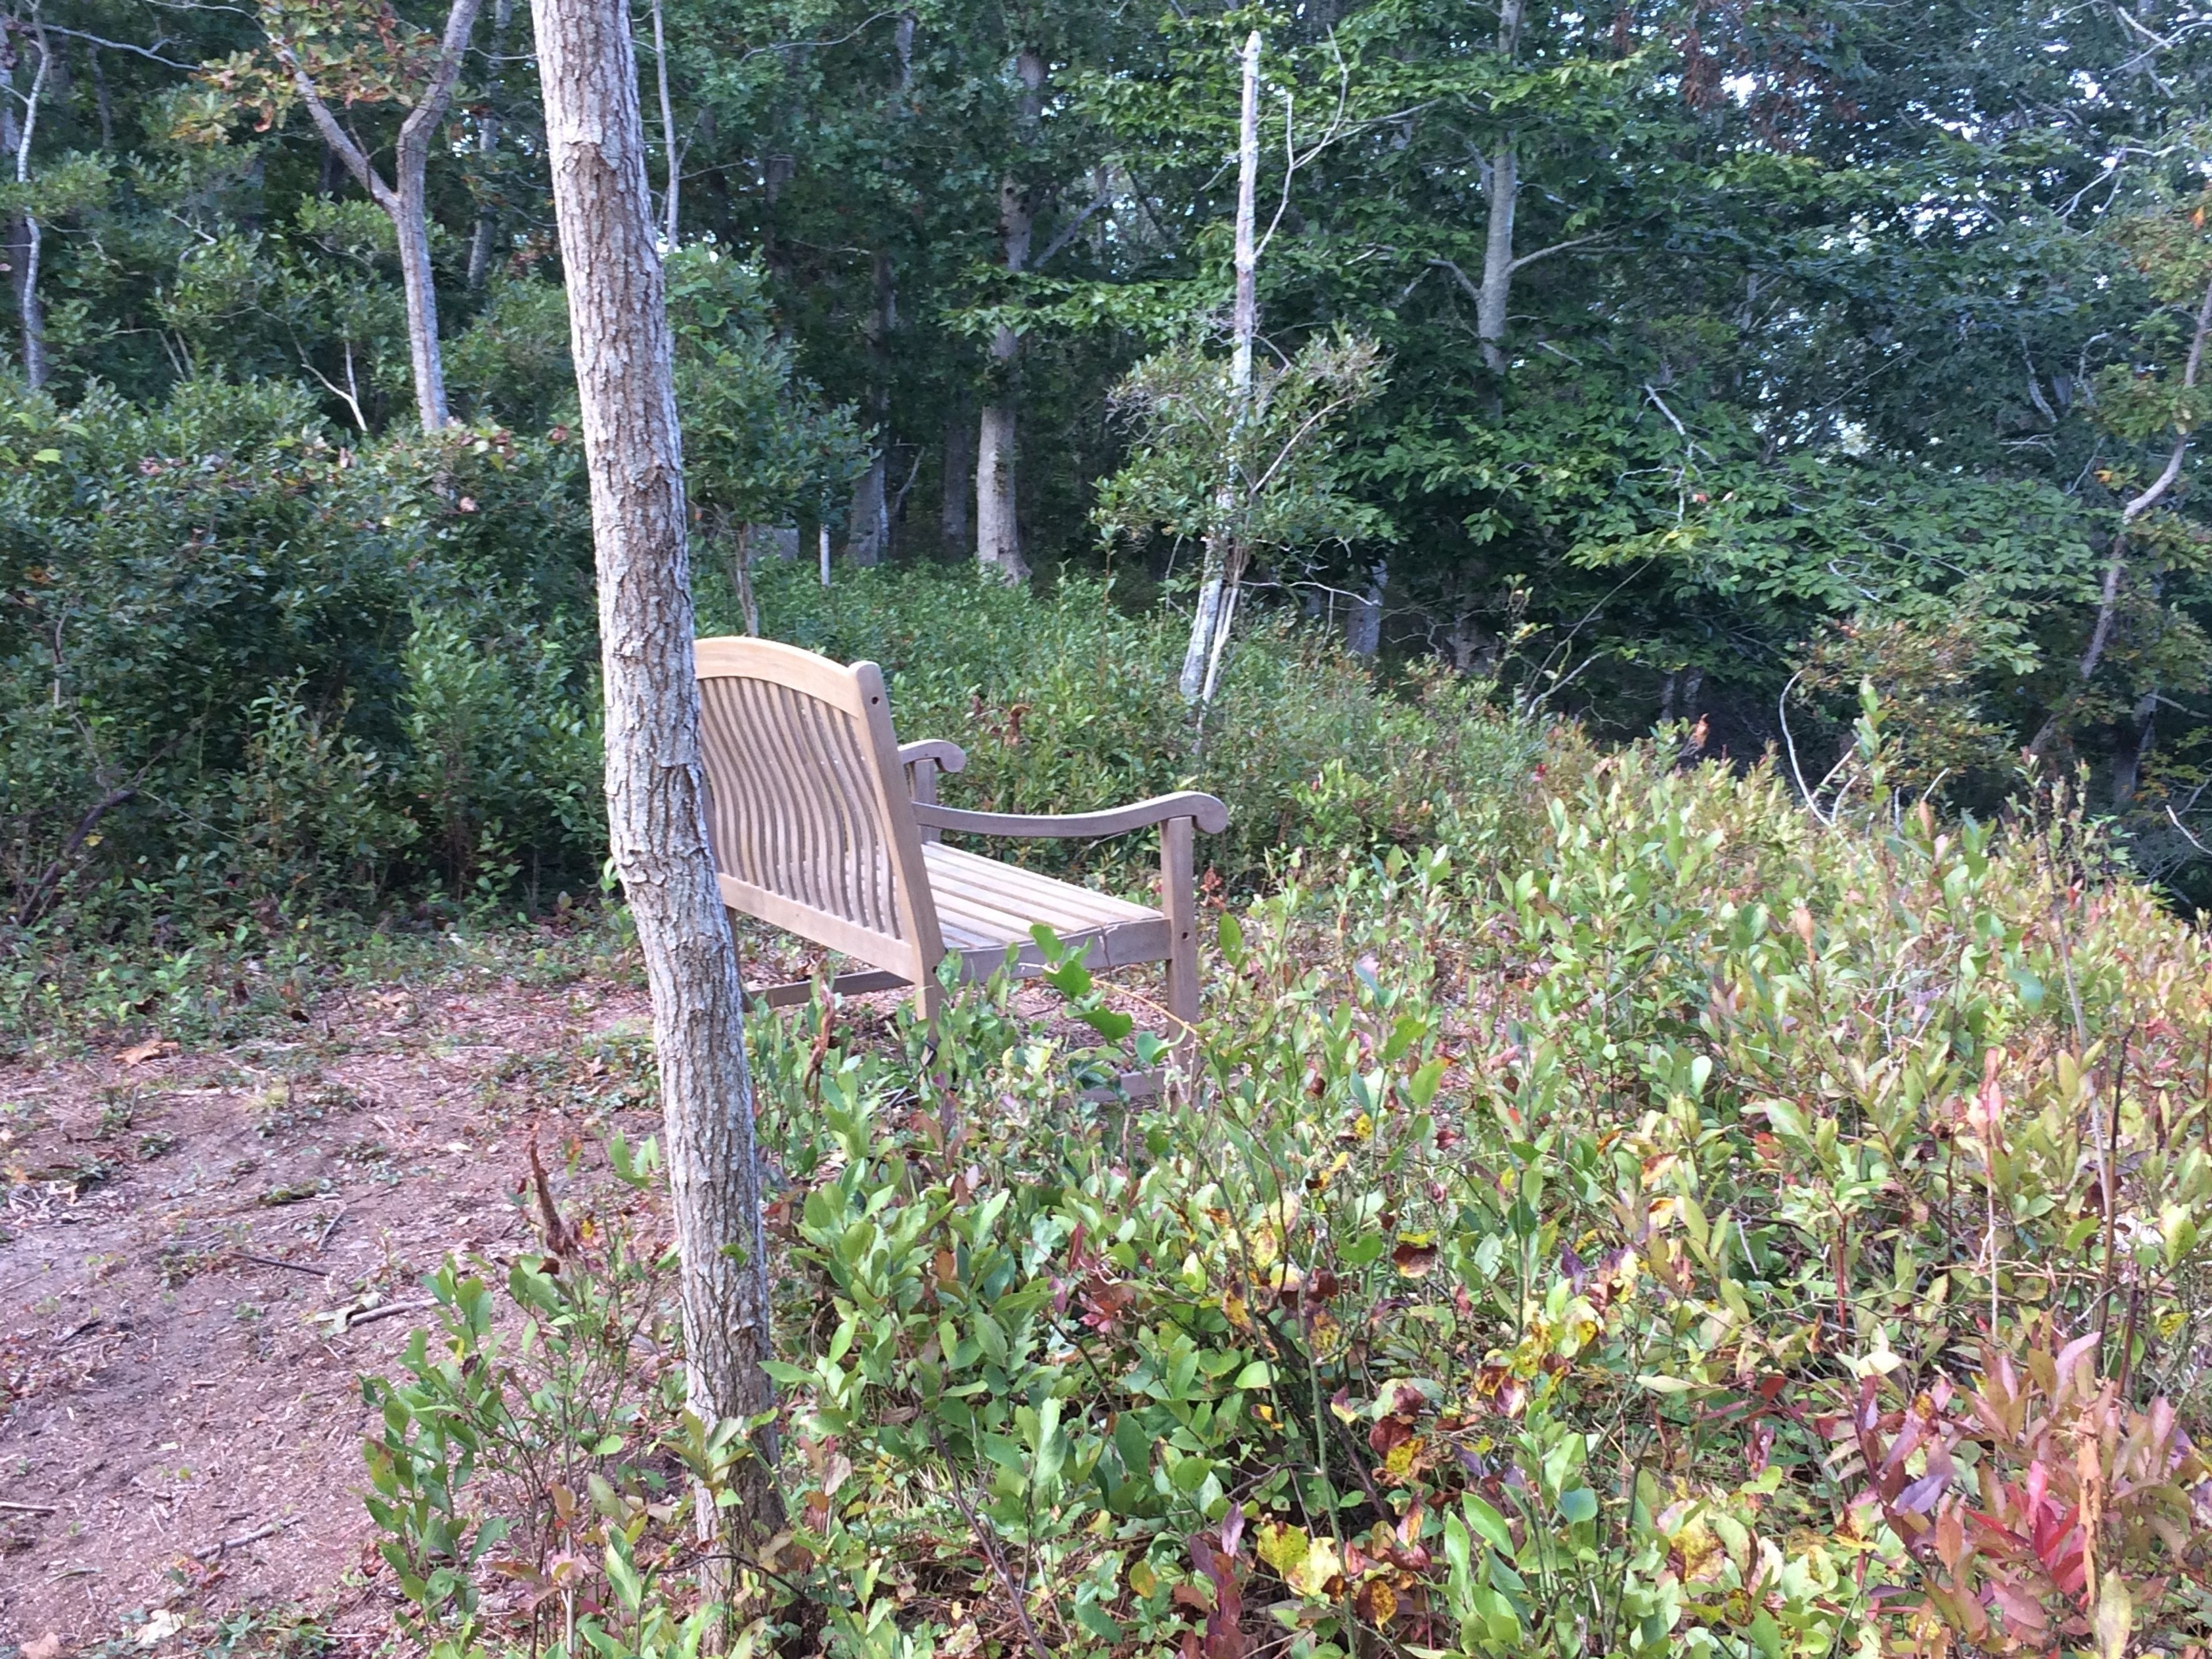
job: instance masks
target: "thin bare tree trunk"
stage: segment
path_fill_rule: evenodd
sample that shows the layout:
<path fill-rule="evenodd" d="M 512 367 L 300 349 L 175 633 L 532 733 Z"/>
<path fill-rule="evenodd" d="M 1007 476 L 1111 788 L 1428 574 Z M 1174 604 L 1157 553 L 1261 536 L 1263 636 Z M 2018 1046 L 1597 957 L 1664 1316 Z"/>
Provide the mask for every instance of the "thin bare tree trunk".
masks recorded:
<path fill-rule="evenodd" d="M 1021 337 L 1013 329 L 1001 323 L 992 338 L 987 395 L 979 422 L 976 450 L 976 555 L 980 565 L 1011 582 L 1024 580 L 1030 572 L 1021 547 L 1018 509 L 1017 435 L 1018 422 Z M 1027 266 L 1034 226 L 1034 203 L 1029 188 L 1009 173 L 1000 186 L 1000 228 L 1005 268 L 1018 273 Z M 1040 51 L 1024 46 L 1017 56 L 1017 70 L 1024 87 L 1017 129 L 1026 138 L 1033 134 L 1041 118 L 1046 63 Z"/>
<path fill-rule="evenodd" d="M 43 389 L 51 376 L 46 346 L 43 303 L 39 285 L 43 240 L 42 228 L 35 215 L 27 210 L 15 219 L 8 239 L 9 263 L 13 266 L 22 365 L 27 382 L 33 390 Z M 0 138 L 13 153 L 15 182 L 20 186 L 29 184 L 29 159 L 42 97 L 52 66 L 52 53 L 42 25 L 33 12 L 33 38 L 39 58 L 19 124 L 11 98 L 1 99 Z"/>
<path fill-rule="evenodd" d="M 450 419 L 443 374 L 427 204 L 427 164 L 430 143 L 449 108 L 482 0 L 453 0 L 436 61 L 422 98 L 403 120 L 395 149 L 394 179 L 387 183 L 331 111 L 289 42 L 272 38 L 272 46 L 289 73 L 321 136 L 392 223 L 396 232 L 404 293 L 411 363 L 419 416 L 426 433 L 441 432 Z"/>
<path fill-rule="evenodd" d="M 1514 136 L 1509 132 L 1501 138 L 1487 161 L 1484 183 L 1488 211 L 1482 275 L 1477 295 L 1477 336 L 1485 366 L 1494 374 L 1504 374 L 1509 363 L 1503 343 L 1507 326 L 1512 277 L 1517 266 L 1514 256 L 1514 224 L 1518 193 L 1517 155 Z M 1510 65 L 1516 56 L 1522 21 L 1523 0 L 1501 0 L 1496 49 Z"/>
<path fill-rule="evenodd" d="M 1231 374 L 1232 408 L 1227 471 L 1216 502 L 1215 526 L 1205 541 L 1200 591 L 1178 686 L 1186 703 L 1210 703 L 1245 556 L 1242 532 L 1244 482 L 1238 474 L 1237 457 L 1250 399 L 1254 343 L 1256 333 L 1256 278 L 1255 205 L 1258 158 L 1258 82 L 1261 37 L 1254 30 L 1243 46 L 1239 147 L 1239 179 L 1234 251 L 1235 287 Z"/>
<path fill-rule="evenodd" d="M 737 954 L 718 890 L 705 822 L 684 501 L 672 355 L 626 0 L 532 0 L 592 507 L 605 702 L 606 788 L 612 849 L 647 969 L 682 1280 L 688 1405 L 704 1420 L 757 1417 L 773 1403 L 763 1363 L 770 1350 L 769 1282 Z M 763 1429 L 740 1480 L 739 1530 L 766 1529 L 780 1518 L 772 1431 Z"/>
<path fill-rule="evenodd" d="M 2116 621 L 2127 567 L 2128 534 L 2133 524 L 2163 499 L 2178 480 L 2192 441 L 2191 432 L 2179 433 L 2161 471 L 2145 489 L 2124 505 L 2120 525 L 2113 535 L 2100 589 L 2098 611 L 2076 674 L 2080 686 L 2087 687 L 2101 663 Z M 2209 283 L 2197 313 L 2182 380 L 2184 392 L 2194 389 L 2203 365 L 2208 337 L 2212 336 L 2212 285 Z M 2068 706 L 2054 709 L 2027 748 L 2031 757 L 2039 759 L 2059 730 Z"/>
<path fill-rule="evenodd" d="M 511 21 L 514 0 L 495 0 L 489 53 L 491 65 L 485 111 L 479 122 L 477 149 L 486 166 L 496 152 L 501 124 L 499 101 L 503 85 L 503 56 Z M 466 282 L 471 293 L 481 289 L 488 279 L 499 218 L 492 199 L 482 200 L 471 239 Z"/>
<path fill-rule="evenodd" d="M 665 189 L 663 215 L 663 234 L 666 246 L 673 249 L 678 239 L 680 171 L 681 159 L 678 143 L 667 62 L 664 17 L 664 0 L 650 0 L 665 172 Z"/>

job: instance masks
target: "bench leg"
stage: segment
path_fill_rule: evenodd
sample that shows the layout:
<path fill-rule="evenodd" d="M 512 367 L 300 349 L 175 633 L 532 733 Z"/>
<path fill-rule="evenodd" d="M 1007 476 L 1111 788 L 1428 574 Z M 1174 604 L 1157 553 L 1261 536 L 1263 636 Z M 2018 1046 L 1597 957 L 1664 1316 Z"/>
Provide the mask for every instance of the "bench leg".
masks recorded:
<path fill-rule="evenodd" d="M 1179 1050 L 1188 1060 L 1193 1028 L 1200 1013 L 1197 927 L 1193 848 L 1194 821 L 1180 817 L 1165 820 L 1161 826 L 1162 864 L 1162 909 L 1169 922 L 1170 934 L 1167 969 L 1167 1000 L 1169 1011 L 1182 1028 L 1176 1034 Z"/>

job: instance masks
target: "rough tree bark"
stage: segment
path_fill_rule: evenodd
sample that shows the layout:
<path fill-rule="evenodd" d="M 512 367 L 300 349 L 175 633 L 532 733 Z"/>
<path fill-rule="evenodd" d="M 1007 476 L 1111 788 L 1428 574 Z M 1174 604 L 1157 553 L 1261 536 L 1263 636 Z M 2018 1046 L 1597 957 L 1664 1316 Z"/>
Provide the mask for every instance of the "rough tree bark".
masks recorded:
<path fill-rule="evenodd" d="M 2039 758 L 2057 736 L 2065 717 L 2094 676 L 2108 647 L 2124 588 L 2128 562 L 2128 535 L 2134 523 L 2159 503 L 2178 481 L 2192 441 L 2192 434 L 2184 430 L 2178 434 L 2163 468 L 2148 487 L 2124 505 L 2120 523 L 2112 539 L 2092 632 L 2078 666 L 2075 694 L 2054 708 L 2027 748 L 2030 758 Z M 2212 285 L 2209 283 L 2196 316 L 2193 332 L 2185 363 L 2182 386 L 2185 392 L 2195 388 L 2203 367 L 2208 337 L 2212 336 Z M 2148 756 L 2148 735 L 2139 738 L 2139 764 Z"/>
<path fill-rule="evenodd" d="M 1255 196 L 1258 159 L 1258 82 L 1261 37 L 1254 30 L 1243 46 L 1238 191 L 1234 251 L 1235 289 L 1232 332 L 1231 438 L 1228 466 L 1217 499 L 1214 527 L 1205 540 L 1200 589 L 1178 689 L 1187 703 L 1210 703 L 1224 647 L 1233 619 L 1236 591 L 1244 559 L 1241 495 L 1245 487 L 1236 464 L 1250 399 L 1256 319 Z"/>
<path fill-rule="evenodd" d="M 990 350 L 988 388 L 979 421 L 976 449 L 976 555 L 980 565 L 1009 581 L 1024 581 L 1030 573 L 1020 544 L 1017 501 L 1017 454 L 1021 336 L 1003 323 L 995 331 Z M 1009 173 L 1000 185 L 1000 230 L 1005 268 L 1012 273 L 1023 270 L 1029 261 L 1034 223 L 1034 203 L 1029 188 Z M 1017 131 L 1024 145 L 1032 141 L 1041 118 L 1047 63 L 1039 50 L 1024 46 L 1017 55 L 1016 69 L 1023 87 Z"/>
<path fill-rule="evenodd" d="M 500 98 L 503 85 L 503 57 L 511 22 L 514 0 L 495 0 L 489 46 L 490 68 L 485 109 L 478 123 L 477 149 L 485 166 L 497 151 L 501 124 Z M 489 195 L 480 202 L 477 221 L 471 237 L 466 281 L 471 292 L 481 290 L 488 278 L 500 220 L 495 198 Z"/>
<path fill-rule="evenodd" d="M 606 790 L 612 850 L 647 963 L 678 1249 L 690 1407 L 704 1420 L 755 1416 L 769 1409 L 769 1284 L 737 955 L 717 889 L 705 823 L 684 499 L 672 356 L 626 0 L 532 0 L 551 177 L 569 308 L 593 518 L 605 702 Z M 763 1430 L 741 1477 L 739 1527 L 767 1528 L 779 1517 L 771 1431 Z"/>
<path fill-rule="evenodd" d="M 50 379 L 42 297 L 39 287 L 43 239 L 42 228 L 35 215 L 26 210 L 9 222 L 6 240 L 7 260 L 14 278 L 21 363 L 27 382 L 33 390 L 42 389 Z M 24 112 L 19 121 L 15 114 L 12 65 L 4 88 L 0 88 L 0 142 L 12 155 L 15 183 L 22 187 L 29 182 L 29 160 L 43 94 L 49 77 L 52 57 L 41 21 L 34 11 L 30 35 L 39 59 L 27 94 L 21 94 Z"/>
<path fill-rule="evenodd" d="M 395 149 L 392 180 L 386 181 L 351 134 L 340 124 L 289 43 L 272 39 L 272 47 L 287 69 L 323 139 L 395 226 L 404 292 L 413 378 L 420 420 L 426 432 L 436 433 L 448 425 L 449 411 L 444 381 L 430 246 L 426 183 L 429 147 L 449 108 L 482 0 L 453 0 L 431 76 L 420 100 L 403 119 Z"/>

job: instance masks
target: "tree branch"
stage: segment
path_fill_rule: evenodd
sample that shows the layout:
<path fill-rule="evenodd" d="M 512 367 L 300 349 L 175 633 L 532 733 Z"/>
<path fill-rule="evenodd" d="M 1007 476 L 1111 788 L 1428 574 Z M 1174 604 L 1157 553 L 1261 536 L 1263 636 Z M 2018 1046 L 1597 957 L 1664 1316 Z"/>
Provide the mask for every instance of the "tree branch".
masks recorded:
<path fill-rule="evenodd" d="M 482 0 L 453 0 L 441 40 L 439 60 L 421 100 L 402 124 L 397 146 L 402 156 L 427 152 L 430 135 L 445 117 L 465 58 L 467 46 Z"/>
<path fill-rule="evenodd" d="M 2128 533 L 2132 524 L 2158 504 L 2176 483 L 2192 441 L 2193 434 L 2185 428 L 2179 432 L 2163 469 L 2149 485 L 2123 506 L 2120 525 L 2114 533 L 2100 590 L 2097 617 L 2078 669 L 2078 678 L 2084 685 L 2094 678 L 2108 645 L 2116 618 L 2121 584 L 2125 573 Z M 2212 283 L 2209 283 L 2196 316 L 2194 329 L 2182 379 L 2184 392 L 2195 389 L 2203 364 L 2208 337 L 2212 337 Z M 2028 746 L 2028 757 L 2038 759 L 2058 731 L 2066 705 L 2053 710 Z"/>
<path fill-rule="evenodd" d="M 1587 235 L 1567 240 L 1515 258 L 1509 267 L 1510 272 L 1516 273 L 1524 268 L 1552 255 L 1601 240 L 1604 233 L 1593 233 Z"/>
<path fill-rule="evenodd" d="M 165 58 L 154 50 L 128 42 L 114 40 L 85 32 L 52 24 L 46 24 L 47 32 L 83 40 L 97 47 L 137 55 L 166 67 L 187 72 L 194 72 L 198 66 Z"/>
<path fill-rule="evenodd" d="M 1110 184 L 1103 190 L 1056 235 L 1042 253 L 1030 262 L 1028 270 L 1036 271 L 1072 241 L 1089 219 L 1110 203 L 1115 192 Z"/>
<path fill-rule="evenodd" d="M 397 198 L 376 171 L 368 156 L 339 122 L 320 94 L 308 72 L 288 44 L 273 39 L 270 45 L 280 63 L 287 69 L 320 136 L 372 198 L 390 212 Z"/>

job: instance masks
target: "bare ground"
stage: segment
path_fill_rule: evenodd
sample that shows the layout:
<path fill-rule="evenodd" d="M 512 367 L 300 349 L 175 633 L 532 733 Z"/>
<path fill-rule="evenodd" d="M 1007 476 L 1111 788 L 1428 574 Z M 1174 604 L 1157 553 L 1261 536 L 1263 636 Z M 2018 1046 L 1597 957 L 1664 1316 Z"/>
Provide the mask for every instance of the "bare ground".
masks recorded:
<path fill-rule="evenodd" d="M 391 1626 L 389 1577 L 378 1571 L 361 1502 L 362 1372 L 382 1368 L 410 1327 L 422 1275 L 448 1251 L 512 1255 L 529 1237 L 514 1192 L 533 1127 L 554 1146 L 595 1136 L 617 1120 L 633 1135 L 653 1129 L 649 1103 L 597 1080 L 629 1072 L 593 1057 L 594 1042 L 635 1042 L 647 1016 L 641 992 L 617 982 L 547 987 L 480 975 L 465 984 L 334 998 L 288 1039 L 192 1055 L 134 1048 L 66 1064 L 0 1066 L 0 1648 L 63 1654 L 155 1625 L 289 1607 L 311 1611 L 348 1646 L 374 1644 Z"/>

